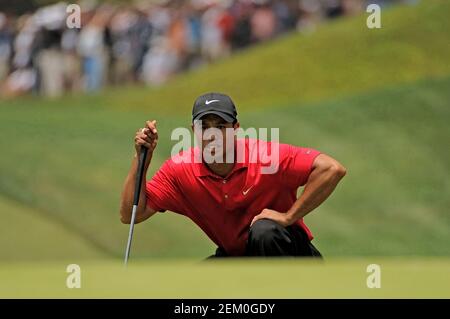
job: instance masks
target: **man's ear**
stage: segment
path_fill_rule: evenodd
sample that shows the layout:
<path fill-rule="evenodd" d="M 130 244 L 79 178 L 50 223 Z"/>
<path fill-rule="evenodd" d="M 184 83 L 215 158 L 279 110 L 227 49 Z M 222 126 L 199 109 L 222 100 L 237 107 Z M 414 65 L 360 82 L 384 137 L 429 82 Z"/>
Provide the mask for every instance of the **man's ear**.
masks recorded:
<path fill-rule="evenodd" d="M 236 122 L 233 126 L 234 129 L 238 129 L 240 127 L 240 123 L 238 122 Z"/>

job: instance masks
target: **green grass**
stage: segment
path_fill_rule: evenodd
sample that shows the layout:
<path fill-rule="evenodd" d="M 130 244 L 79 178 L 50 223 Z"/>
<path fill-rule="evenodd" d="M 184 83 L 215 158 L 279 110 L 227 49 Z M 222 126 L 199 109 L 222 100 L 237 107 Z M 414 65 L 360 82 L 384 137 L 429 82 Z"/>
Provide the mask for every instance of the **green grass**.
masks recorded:
<path fill-rule="evenodd" d="M 15 262 L 24 261 L 29 261 L 30 259 L 41 260 L 70 260 L 75 252 L 80 258 L 87 259 L 108 257 L 102 249 L 95 247 L 94 243 L 84 239 L 77 233 L 73 232 L 46 215 L 29 207 L 8 199 L 2 197 L 0 200 L 0 218 L 2 221 L 0 224 L 0 254 L 3 260 L 7 260 Z"/>
<path fill-rule="evenodd" d="M 383 12 L 383 29 L 367 30 L 363 16 L 322 25 L 312 36 L 294 34 L 277 41 L 254 48 L 207 68 L 181 76 L 159 89 L 131 88 L 111 89 L 94 96 L 68 96 L 54 101 L 32 97 L 0 101 L 0 212 L 10 223 L 2 224 L 0 248 L 0 261 L 48 260 L 51 249 L 55 250 L 54 258 L 122 257 L 129 227 L 119 223 L 118 210 L 120 191 L 133 154 L 132 137 L 146 119 L 158 119 L 160 141 L 148 176 L 169 156 L 171 147 L 170 132 L 174 127 L 190 125 L 189 108 L 196 95 L 212 89 L 229 92 L 239 107 L 239 117 L 243 127 L 280 127 L 281 141 L 316 148 L 337 158 L 348 168 L 348 174 L 333 196 L 305 220 L 316 236 L 315 243 L 326 256 L 397 255 L 450 256 L 450 218 L 448 214 L 450 188 L 449 153 L 448 147 L 450 104 L 450 73 L 447 14 L 450 4 L 444 1 L 424 2 L 417 6 L 400 6 Z M 214 246 L 198 228 L 182 216 L 169 213 L 158 215 L 136 227 L 132 258 L 202 258 L 212 253 Z"/>
<path fill-rule="evenodd" d="M 79 264 L 81 268 L 81 289 L 67 289 L 66 284 L 68 263 L 59 262 L 55 263 L 0 264 L 0 298 L 450 298 L 450 259 L 390 259 L 373 257 L 369 259 L 330 260 L 323 263 L 293 260 L 271 260 L 262 262 L 253 260 L 198 262 L 182 260 L 175 262 L 132 262 L 126 270 L 119 262 L 83 262 Z M 367 265 L 376 263 L 381 266 L 381 289 L 369 289 L 366 284 L 367 276 Z"/>

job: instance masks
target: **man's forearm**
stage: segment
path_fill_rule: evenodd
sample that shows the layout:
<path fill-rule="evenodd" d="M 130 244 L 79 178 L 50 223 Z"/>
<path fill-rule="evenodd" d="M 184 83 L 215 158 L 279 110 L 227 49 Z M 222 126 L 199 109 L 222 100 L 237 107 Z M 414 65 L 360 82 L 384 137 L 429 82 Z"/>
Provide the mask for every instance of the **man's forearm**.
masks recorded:
<path fill-rule="evenodd" d="M 135 155 L 132 161 L 132 163 L 124 184 L 121 199 L 121 210 L 120 208 L 121 220 L 122 222 L 127 223 L 131 220 L 131 214 L 133 203 L 135 189 L 135 185 L 137 173 L 138 168 L 139 160 L 137 155 Z M 141 184 L 141 188 L 136 218 L 139 223 L 139 216 L 144 212 L 146 205 L 146 176 L 147 170 L 151 160 L 152 154 L 148 154 L 147 161 L 144 168 L 144 173 Z"/>
<path fill-rule="evenodd" d="M 326 200 L 336 187 L 339 182 L 345 175 L 345 170 L 343 167 L 335 166 L 331 166 L 324 169 L 314 169 L 308 179 L 303 192 L 287 213 L 290 225 L 291 224 L 302 218 Z"/>

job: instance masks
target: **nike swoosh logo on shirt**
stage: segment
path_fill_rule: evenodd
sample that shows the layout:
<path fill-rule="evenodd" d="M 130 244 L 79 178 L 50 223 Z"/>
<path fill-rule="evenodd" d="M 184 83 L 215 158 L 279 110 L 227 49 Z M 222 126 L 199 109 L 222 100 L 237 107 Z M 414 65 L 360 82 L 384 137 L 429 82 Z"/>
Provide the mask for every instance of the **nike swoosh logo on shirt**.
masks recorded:
<path fill-rule="evenodd" d="M 206 105 L 210 105 L 209 104 L 214 102 L 218 102 L 220 100 L 208 100 L 210 101 L 206 100 L 205 103 Z"/>
<path fill-rule="evenodd" d="M 246 190 L 242 192 L 245 197 L 247 194 L 254 185 L 253 185 Z"/>

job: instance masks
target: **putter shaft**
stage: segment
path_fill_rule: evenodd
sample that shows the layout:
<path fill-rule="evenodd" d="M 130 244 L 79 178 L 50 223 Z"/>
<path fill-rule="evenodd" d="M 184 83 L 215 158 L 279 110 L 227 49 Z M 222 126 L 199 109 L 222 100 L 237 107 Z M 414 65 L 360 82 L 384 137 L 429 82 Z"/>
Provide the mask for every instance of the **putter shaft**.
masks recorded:
<path fill-rule="evenodd" d="M 133 236 L 135 220 L 136 216 L 137 209 L 138 207 L 142 181 L 144 173 L 144 168 L 146 160 L 147 154 L 147 148 L 142 146 L 139 156 L 138 171 L 136 176 L 135 187 L 134 199 L 133 203 L 132 214 L 130 223 L 130 227 L 127 245 L 126 248 L 124 263 L 127 265 L 131 249 L 131 245 Z"/>

